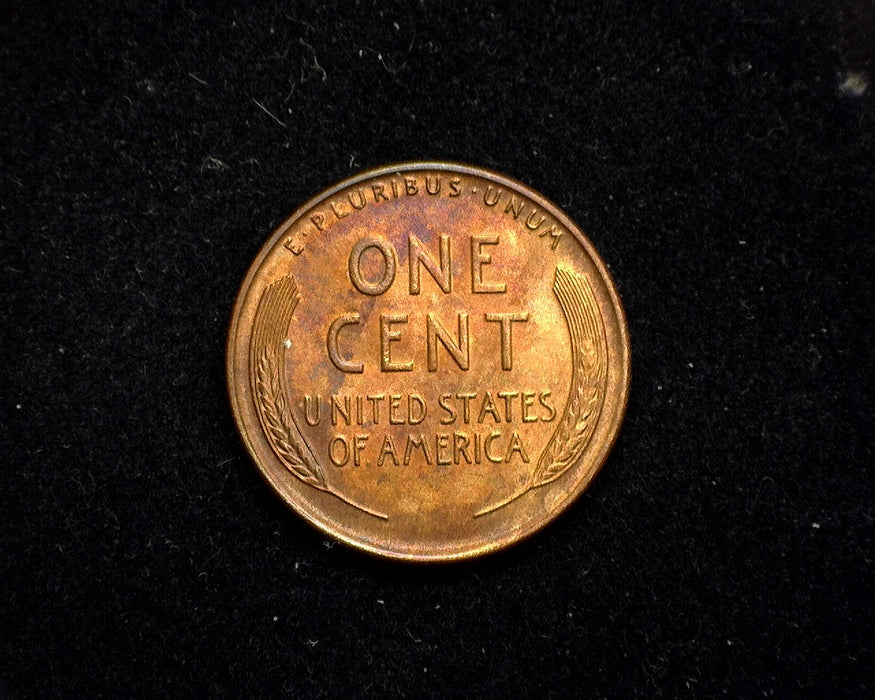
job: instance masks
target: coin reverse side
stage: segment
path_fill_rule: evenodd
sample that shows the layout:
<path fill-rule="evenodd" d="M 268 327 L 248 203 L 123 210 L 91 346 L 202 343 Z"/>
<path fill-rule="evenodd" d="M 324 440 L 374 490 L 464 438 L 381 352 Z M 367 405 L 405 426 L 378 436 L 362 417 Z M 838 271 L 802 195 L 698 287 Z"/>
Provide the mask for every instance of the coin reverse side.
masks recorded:
<path fill-rule="evenodd" d="M 245 445 L 267 481 L 296 512 L 332 537 L 371 553 L 406 560 L 449 560 L 476 556 L 508 545 L 536 531 L 563 511 L 588 485 L 605 460 L 617 436 L 628 399 L 630 360 L 628 332 L 620 301 L 603 261 L 578 227 L 554 205 L 518 181 L 478 168 L 446 163 L 405 163 L 366 172 L 344 181 L 306 203 L 274 232 L 254 261 L 244 281 L 233 312 L 227 351 L 227 379 L 234 416 Z"/>

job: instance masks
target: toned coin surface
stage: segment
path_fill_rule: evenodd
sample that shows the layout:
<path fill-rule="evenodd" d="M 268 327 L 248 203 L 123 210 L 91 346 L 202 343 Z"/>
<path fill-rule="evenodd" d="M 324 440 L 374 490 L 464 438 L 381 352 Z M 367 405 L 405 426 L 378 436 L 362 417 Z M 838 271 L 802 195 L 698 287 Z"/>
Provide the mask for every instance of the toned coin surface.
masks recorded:
<path fill-rule="evenodd" d="M 562 211 L 523 184 L 480 168 L 444 163 L 405 163 L 365 172 L 336 185 L 302 206 L 271 235 L 251 266 L 234 305 L 227 348 L 227 376 L 233 413 L 244 443 L 266 480 L 297 513 L 334 538 L 374 554 L 406 560 L 450 560 L 475 556 L 507 546 L 546 525 L 578 497 L 603 464 L 617 436 L 629 391 L 630 349 L 625 317 L 610 275 L 592 244 Z"/>

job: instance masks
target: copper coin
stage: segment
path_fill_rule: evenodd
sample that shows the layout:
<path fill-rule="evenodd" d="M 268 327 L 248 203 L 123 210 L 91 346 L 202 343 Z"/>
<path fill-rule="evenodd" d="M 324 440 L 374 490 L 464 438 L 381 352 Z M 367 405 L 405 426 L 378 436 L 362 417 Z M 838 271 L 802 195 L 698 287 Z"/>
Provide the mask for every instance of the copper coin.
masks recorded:
<path fill-rule="evenodd" d="M 520 182 L 483 169 L 455 164 L 416 162 L 372 170 L 343 181 L 303 205 L 272 234 L 249 269 L 234 307 L 227 348 L 227 375 L 232 409 L 243 441 L 267 481 L 294 510 L 330 536 L 371 553 L 406 560 L 449 560 L 471 557 L 502 548 L 538 530 L 564 510 L 586 488 L 604 462 L 618 434 L 629 391 L 630 349 L 625 317 L 611 277 L 592 244 L 560 209 Z"/>

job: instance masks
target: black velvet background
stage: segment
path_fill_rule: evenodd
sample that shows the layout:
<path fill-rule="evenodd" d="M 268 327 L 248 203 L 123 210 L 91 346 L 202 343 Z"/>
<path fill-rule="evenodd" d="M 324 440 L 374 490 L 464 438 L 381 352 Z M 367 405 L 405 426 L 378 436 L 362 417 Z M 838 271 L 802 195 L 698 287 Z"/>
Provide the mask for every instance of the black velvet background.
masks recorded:
<path fill-rule="evenodd" d="M 862 4 L 715 2 L 538 5 L 508 10 L 487 3 L 347 3 L 329 10 L 284 4 L 217 8 L 161 3 L 6 7 L 2 23 L 2 477 L 2 695 L 290 694 L 294 696 L 798 696 L 873 694 L 872 556 L 873 127 L 870 19 Z M 559 204 L 585 229 L 612 269 L 628 315 L 633 349 L 633 388 L 620 443 L 591 489 L 549 529 L 504 553 L 466 564 L 424 568 L 382 562 L 332 544 L 288 510 L 262 481 L 236 436 L 224 387 L 224 341 L 231 305 L 250 261 L 275 225 L 314 193 L 367 166 L 421 158 L 471 162 L 520 178 Z"/>

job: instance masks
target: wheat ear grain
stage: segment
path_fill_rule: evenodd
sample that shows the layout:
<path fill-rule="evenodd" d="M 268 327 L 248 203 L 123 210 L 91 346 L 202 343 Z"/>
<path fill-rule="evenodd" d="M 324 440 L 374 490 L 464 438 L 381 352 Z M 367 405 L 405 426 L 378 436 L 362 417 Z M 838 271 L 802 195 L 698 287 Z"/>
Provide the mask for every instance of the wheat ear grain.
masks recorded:
<path fill-rule="evenodd" d="M 577 459 L 588 444 L 600 411 L 603 391 L 605 359 L 603 328 L 595 300 L 586 277 L 558 267 L 553 288 L 568 323 L 572 350 L 573 375 L 568 402 L 559 427 L 541 456 L 531 482 L 532 488 L 546 484 L 560 477 Z"/>
<path fill-rule="evenodd" d="M 258 365 L 258 374 L 256 384 L 258 403 L 266 430 L 266 434 L 274 450 L 289 470 L 300 479 L 318 488 L 326 489 L 324 475 L 317 465 L 312 464 L 307 459 L 287 416 L 285 402 L 276 371 L 274 354 L 271 348 L 266 348 Z"/>

